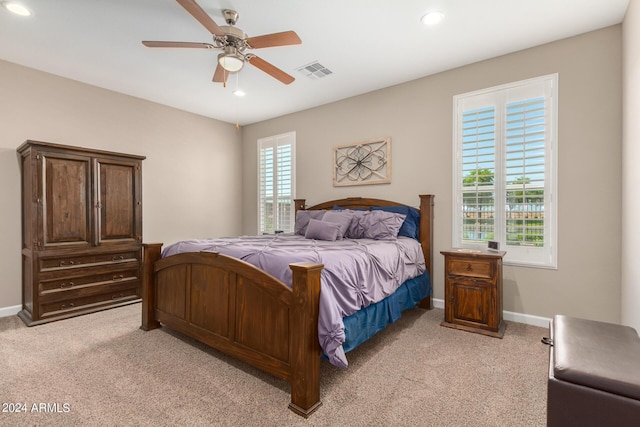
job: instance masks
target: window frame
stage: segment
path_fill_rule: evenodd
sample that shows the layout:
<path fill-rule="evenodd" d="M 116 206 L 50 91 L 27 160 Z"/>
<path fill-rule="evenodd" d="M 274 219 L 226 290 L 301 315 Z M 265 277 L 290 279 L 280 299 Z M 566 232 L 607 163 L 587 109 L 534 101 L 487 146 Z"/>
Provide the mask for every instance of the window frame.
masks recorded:
<path fill-rule="evenodd" d="M 454 247 L 476 249 L 486 247 L 486 240 L 472 242 L 464 239 L 463 219 L 463 193 L 464 185 L 462 125 L 465 112 L 491 106 L 495 108 L 495 122 L 494 183 L 487 191 L 494 191 L 494 236 L 491 240 L 499 242 L 501 249 L 507 252 L 504 258 L 504 264 L 542 268 L 557 269 L 557 216 L 558 212 L 557 193 L 558 109 L 558 74 L 556 73 L 453 96 L 453 203 L 452 240 Z M 506 130 L 507 104 L 533 99 L 541 96 L 545 97 L 544 162 L 544 244 L 543 247 L 506 245 L 507 231 L 506 215 L 508 186 L 506 182 L 507 170 L 506 151 L 507 139 Z"/>
<path fill-rule="evenodd" d="M 276 231 L 289 232 L 293 232 L 295 220 L 295 207 L 294 200 L 296 196 L 296 132 L 292 131 L 281 134 L 263 138 L 257 139 L 257 229 L 259 234 L 270 234 Z M 289 200 L 290 208 L 288 213 L 289 217 L 288 227 L 282 228 L 277 227 L 280 223 L 279 210 L 274 208 L 273 231 L 263 227 L 263 209 L 266 197 L 263 197 L 264 191 L 262 184 L 263 175 L 261 151 L 269 146 L 274 148 L 273 170 L 272 175 L 273 200 L 276 201 L 280 198 L 278 192 L 278 179 L 277 166 L 278 162 L 277 157 L 278 147 L 291 144 L 290 172 L 291 192 Z"/>

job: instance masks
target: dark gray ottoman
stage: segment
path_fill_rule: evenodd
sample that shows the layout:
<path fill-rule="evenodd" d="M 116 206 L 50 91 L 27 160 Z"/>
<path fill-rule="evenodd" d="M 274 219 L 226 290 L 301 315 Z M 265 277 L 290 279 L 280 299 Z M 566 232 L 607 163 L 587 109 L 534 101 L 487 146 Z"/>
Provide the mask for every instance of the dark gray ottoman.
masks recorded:
<path fill-rule="evenodd" d="M 635 329 L 619 325 L 557 315 L 553 319 L 550 325 L 550 332 L 553 345 L 550 349 L 550 356 L 547 398 L 547 426 L 640 426 L 640 339 Z"/>

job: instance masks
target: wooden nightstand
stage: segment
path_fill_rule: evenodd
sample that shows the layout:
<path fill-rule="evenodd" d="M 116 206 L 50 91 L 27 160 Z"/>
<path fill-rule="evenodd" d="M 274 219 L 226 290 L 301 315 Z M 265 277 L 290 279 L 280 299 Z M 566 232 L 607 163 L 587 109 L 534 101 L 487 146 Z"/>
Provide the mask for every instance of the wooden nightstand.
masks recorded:
<path fill-rule="evenodd" d="M 440 325 L 501 338 L 503 337 L 506 325 L 503 321 L 502 281 L 502 259 L 506 252 L 500 251 L 456 249 L 451 249 L 447 251 L 441 251 L 445 258 L 445 319 Z"/>

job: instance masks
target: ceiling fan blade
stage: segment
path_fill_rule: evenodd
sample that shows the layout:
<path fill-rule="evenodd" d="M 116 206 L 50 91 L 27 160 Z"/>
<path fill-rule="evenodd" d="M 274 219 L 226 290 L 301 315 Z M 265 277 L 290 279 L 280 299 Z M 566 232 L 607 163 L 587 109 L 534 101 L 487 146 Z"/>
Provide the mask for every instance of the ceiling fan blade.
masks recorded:
<path fill-rule="evenodd" d="M 215 82 L 221 83 L 225 83 L 227 79 L 228 75 L 224 69 L 220 64 L 218 64 L 215 70 L 212 81 Z"/>
<path fill-rule="evenodd" d="M 271 64 L 264 60 L 254 55 L 250 56 L 247 56 L 247 61 L 257 68 L 270 75 L 283 83 L 287 85 L 293 82 L 295 79 L 291 76 L 280 69 Z"/>
<path fill-rule="evenodd" d="M 214 47 L 213 45 L 208 43 L 192 42 L 182 42 L 160 41 L 142 41 L 142 44 L 147 47 L 158 48 L 156 47 L 165 48 L 198 48 L 213 49 Z"/>
<path fill-rule="evenodd" d="M 291 45 L 302 44 L 301 40 L 297 34 L 293 31 L 286 31 L 284 32 L 276 33 L 253 37 L 247 38 L 246 41 L 250 47 L 256 49 L 270 47 Z"/>
<path fill-rule="evenodd" d="M 178 3 L 199 22 L 212 34 L 219 36 L 225 36 L 225 34 L 222 30 L 202 8 L 193 0 L 177 0 Z"/>

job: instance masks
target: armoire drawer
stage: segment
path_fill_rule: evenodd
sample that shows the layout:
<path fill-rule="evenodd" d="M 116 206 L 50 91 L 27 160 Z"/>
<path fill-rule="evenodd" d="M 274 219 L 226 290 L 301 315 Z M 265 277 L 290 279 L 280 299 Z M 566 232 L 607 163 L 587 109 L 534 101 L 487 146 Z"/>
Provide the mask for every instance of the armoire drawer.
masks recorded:
<path fill-rule="evenodd" d="M 41 296 L 79 289 L 88 289 L 107 286 L 127 282 L 135 281 L 139 279 L 139 270 L 137 267 L 124 270 L 116 270 L 105 273 L 97 274 L 79 275 L 73 275 L 47 280 L 41 280 L 38 289 Z"/>
<path fill-rule="evenodd" d="M 55 302 L 44 302 L 40 304 L 40 316 L 44 318 L 52 316 L 58 316 L 77 311 L 98 309 L 102 306 L 108 306 L 137 299 L 139 298 L 139 287 L 137 281 L 135 285 L 121 288 L 111 288 L 108 292 L 74 298 L 69 298 Z"/>
<path fill-rule="evenodd" d="M 81 267 L 100 265 L 107 265 L 130 262 L 139 262 L 140 252 L 134 251 L 111 253 L 87 254 L 79 255 L 59 256 L 50 258 L 46 257 L 40 258 L 40 272 L 53 271 L 63 269 L 73 269 Z"/>

